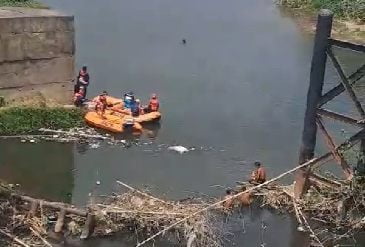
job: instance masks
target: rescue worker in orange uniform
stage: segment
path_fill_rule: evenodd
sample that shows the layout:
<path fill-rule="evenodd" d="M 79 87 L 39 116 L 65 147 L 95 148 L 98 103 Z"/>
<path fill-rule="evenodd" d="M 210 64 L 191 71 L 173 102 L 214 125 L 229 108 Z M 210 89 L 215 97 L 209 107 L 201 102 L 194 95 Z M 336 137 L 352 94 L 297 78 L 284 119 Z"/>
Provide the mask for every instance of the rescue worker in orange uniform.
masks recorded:
<path fill-rule="evenodd" d="M 148 112 L 155 112 L 159 110 L 159 102 L 156 94 L 152 94 L 147 108 Z"/>
<path fill-rule="evenodd" d="M 266 182 L 266 172 L 265 168 L 262 167 L 261 162 L 256 161 L 254 165 L 255 165 L 256 169 L 252 172 L 251 177 L 249 181 L 250 183 L 257 184 L 261 184 L 265 182 Z"/>
<path fill-rule="evenodd" d="M 99 95 L 96 101 L 95 110 L 102 115 L 104 114 L 106 109 L 108 105 L 107 104 L 107 100 L 106 96 L 108 95 L 106 91 L 103 91 L 103 93 Z"/>

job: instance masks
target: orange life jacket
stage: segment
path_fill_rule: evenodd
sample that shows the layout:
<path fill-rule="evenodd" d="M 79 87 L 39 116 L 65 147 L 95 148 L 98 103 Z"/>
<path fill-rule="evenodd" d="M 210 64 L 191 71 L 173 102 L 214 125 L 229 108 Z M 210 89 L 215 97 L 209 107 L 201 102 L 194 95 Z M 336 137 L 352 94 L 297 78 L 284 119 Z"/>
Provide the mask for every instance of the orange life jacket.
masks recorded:
<path fill-rule="evenodd" d="M 156 99 L 151 99 L 149 103 L 149 107 L 151 111 L 158 111 L 159 109 L 159 101 Z"/>
<path fill-rule="evenodd" d="M 105 96 L 98 96 L 97 100 L 96 101 L 95 110 L 100 110 L 104 111 L 106 109 L 107 105 L 107 100 Z"/>

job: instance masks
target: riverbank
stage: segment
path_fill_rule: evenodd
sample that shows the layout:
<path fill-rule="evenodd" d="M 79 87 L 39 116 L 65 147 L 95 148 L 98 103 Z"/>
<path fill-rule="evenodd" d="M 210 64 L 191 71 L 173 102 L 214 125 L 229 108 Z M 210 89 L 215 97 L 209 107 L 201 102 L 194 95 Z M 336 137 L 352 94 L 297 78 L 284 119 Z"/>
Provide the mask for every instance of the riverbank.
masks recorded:
<path fill-rule="evenodd" d="M 77 127 L 85 126 L 84 119 L 83 120 L 84 113 L 82 109 L 76 108 L 70 108 L 56 107 L 52 108 L 44 107 L 8 107 L 0 109 L 0 135 L 29 134 L 38 132 L 38 130 L 42 128 L 57 129 L 61 129 L 65 130 Z"/>
<path fill-rule="evenodd" d="M 0 0 L 0 7 L 18 7 L 35 8 L 44 9 L 48 9 L 48 7 L 42 3 L 39 2 L 34 0 Z"/>
<path fill-rule="evenodd" d="M 327 8 L 334 12 L 335 17 L 333 25 L 332 36 L 337 39 L 345 40 L 357 43 L 365 43 L 365 4 L 360 1 L 353 1 L 337 0 L 333 1 L 319 0 L 280 0 L 277 2 L 284 14 L 294 19 L 297 25 L 304 31 L 313 33 L 315 32 L 318 9 Z"/>

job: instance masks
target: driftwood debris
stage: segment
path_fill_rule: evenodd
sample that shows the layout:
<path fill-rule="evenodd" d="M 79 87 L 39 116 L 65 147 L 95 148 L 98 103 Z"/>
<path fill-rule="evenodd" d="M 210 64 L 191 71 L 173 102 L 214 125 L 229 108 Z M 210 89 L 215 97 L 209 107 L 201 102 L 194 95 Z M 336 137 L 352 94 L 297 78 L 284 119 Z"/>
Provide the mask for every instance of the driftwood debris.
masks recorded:
<path fill-rule="evenodd" d="M 24 247 L 31 247 L 16 237 L 11 234 L 4 231 L 5 230 L 0 229 L 0 233 L 5 236 L 7 237 L 18 244 Z"/>
<path fill-rule="evenodd" d="M 285 172 L 259 185 L 251 185 L 243 184 L 246 189 L 237 189 L 237 193 L 223 200 L 205 201 L 201 200 L 167 201 L 135 188 L 121 181 L 116 182 L 129 191 L 99 198 L 85 209 L 76 208 L 68 204 L 35 199 L 31 197 L 17 194 L 12 191 L 0 190 L 0 205 L 4 214 L 0 216 L 0 229 L 9 234 L 8 239 L 14 240 L 13 236 L 27 245 L 32 246 L 33 243 L 47 245 L 47 231 L 51 230 L 63 234 L 78 236 L 82 239 L 86 239 L 92 236 L 106 236 L 123 231 L 151 236 L 135 245 L 142 246 L 160 236 L 166 236 L 170 239 L 189 246 L 209 246 L 218 247 L 222 246 L 224 235 L 221 229 L 217 229 L 212 222 L 216 222 L 217 210 L 221 211 L 221 207 L 224 201 L 238 198 L 247 193 L 263 198 L 263 205 L 282 211 L 295 213 L 299 223 L 304 226 L 311 234 L 316 245 L 325 246 L 326 241 L 321 238 L 317 230 L 311 227 L 312 221 L 319 222 L 327 228 L 336 230 L 331 232 L 337 241 L 344 237 L 334 231 L 340 229 L 365 228 L 365 221 L 355 221 L 346 214 L 365 208 L 365 199 L 364 188 L 357 187 L 347 181 L 337 181 L 325 177 L 318 174 L 314 176 L 316 183 L 302 199 L 295 199 L 293 186 L 281 186 L 274 182 L 304 167 L 312 167 L 318 163 L 326 162 L 332 153 L 323 156 L 309 161 Z M 22 232 L 12 231 L 11 225 L 23 225 Z M 44 223 L 44 219 L 49 219 L 53 218 L 52 222 Z M 336 216 L 340 214 L 344 217 L 339 220 Z M 7 198 L 8 200 L 1 200 L 1 198 Z"/>
<path fill-rule="evenodd" d="M 48 231 L 80 237 L 80 239 L 86 239 L 92 236 L 104 236 L 123 231 L 129 231 L 152 235 L 167 226 L 196 211 L 198 211 L 206 206 L 206 202 L 200 201 L 195 201 L 191 203 L 188 201 L 183 202 L 166 201 L 136 189 L 120 181 L 118 182 L 128 189 L 127 192 L 110 196 L 103 197 L 101 202 L 90 205 L 87 210 L 74 208 L 73 206 L 67 204 L 35 199 L 28 196 L 19 195 L 13 192 L 6 193 L 5 200 L 1 201 L 4 197 L 0 196 L 0 207 L 4 206 L 4 214 L 0 216 L 1 218 L 0 228 L 8 229 L 8 239 L 14 241 L 18 240 L 24 243 L 24 246 L 48 246 L 47 233 Z M 169 233 L 170 238 L 177 242 L 193 242 L 201 246 L 209 246 L 218 247 L 222 246 L 219 232 L 210 225 L 211 214 L 200 214 L 184 224 L 179 225 L 171 229 Z M 12 232 L 12 225 L 22 225 L 22 231 L 18 231 Z M 53 220 L 45 224 L 44 219 L 51 219 Z M 13 214 L 14 208 L 17 213 L 15 218 Z M 14 235 L 14 239 L 9 237 Z"/>

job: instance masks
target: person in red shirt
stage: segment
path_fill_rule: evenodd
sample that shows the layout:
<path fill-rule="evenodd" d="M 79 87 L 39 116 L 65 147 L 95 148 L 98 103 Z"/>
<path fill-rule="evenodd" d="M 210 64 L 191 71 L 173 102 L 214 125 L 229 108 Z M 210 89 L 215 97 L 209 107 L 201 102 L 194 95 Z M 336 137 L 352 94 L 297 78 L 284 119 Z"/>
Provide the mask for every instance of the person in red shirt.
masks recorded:
<path fill-rule="evenodd" d="M 74 100 L 73 98 L 74 105 L 78 107 L 82 106 L 83 102 L 84 104 L 85 98 L 85 92 L 83 87 L 80 87 L 78 93 L 77 91 L 74 95 Z"/>
<path fill-rule="evenodd" d="M 156 94 L 152 94 L 147 108 L 148 112 L 155 112 L 159 110 L 159 107 L 160 105 Z"/>

